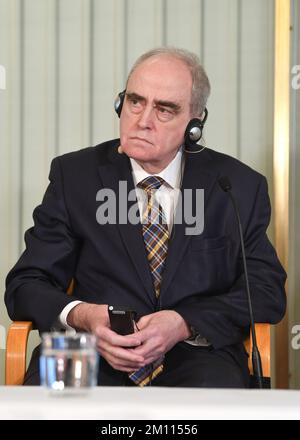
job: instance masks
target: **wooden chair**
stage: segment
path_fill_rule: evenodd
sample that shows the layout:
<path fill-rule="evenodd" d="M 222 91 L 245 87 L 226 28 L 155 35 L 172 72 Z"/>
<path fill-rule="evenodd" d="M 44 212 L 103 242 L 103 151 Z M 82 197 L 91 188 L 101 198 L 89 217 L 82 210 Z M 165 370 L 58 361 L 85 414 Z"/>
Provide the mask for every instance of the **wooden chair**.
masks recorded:
<path fill-rule="evenodd" d="M 271 359 L 270 355 L 271 351 L 271 324 L 255 324 L 256 335 L 258 348 L 261 356 L 263 374 L 265 378 L 271 378 Z M 248 367 L 251 375 L 253 375 L 252 356 L 252 338 L 251 333 L 249 337 L 244 343 L 245 348 L 249 356 L 248 363 Z"/>
<path fill-rule="evenodd" d="M 6 357 L 5 366 L 5 385 L 22 385 L 23 383 L 26 369 L 26 356 L 28 336 L 33 327 L 31 322 L 19 322 L 17 321 L 12 323 L 9 329 L 7 337 Z M 262 361 L 262 365 L 264 377 L 270 378 L 270 324 L 256 324 L 257 341 Z M 245 347 L 249 355 L 249 369 L 251 374 L 253 374 L 251 355 L 252 351 L 252 339 L 250 336 L 245 342 Z"/>
<path fill-rule="evenodd" d="M 23 385 L 26 369 L 27 344 L 30 331 L 33 329 L 33 324 L 29 321 L 15 321 L 10 325 L 7 336 L 5 363 L 5 385 Z M 74 288 L 74 279 L 72 279 L 67 290 L 67 295 L 72 295 Z"/>
<path fill-rule="evenodd" d="M 29 334 L 33 327 L 32 322 L 26 321 L 14 321 L 10 326 L 7 336 L 6 352 L 5 361 L 5 385 L 22 385 L 24 380 L 26 368 L 26 363 L 27 345 Z"/>

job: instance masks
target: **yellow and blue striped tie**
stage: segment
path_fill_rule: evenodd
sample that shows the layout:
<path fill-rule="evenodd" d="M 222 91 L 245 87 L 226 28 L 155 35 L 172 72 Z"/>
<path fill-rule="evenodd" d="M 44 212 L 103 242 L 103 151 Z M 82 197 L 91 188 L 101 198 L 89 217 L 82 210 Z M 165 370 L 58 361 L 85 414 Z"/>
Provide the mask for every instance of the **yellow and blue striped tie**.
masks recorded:
<path fill-rule="evenodd" d="M 158 298 L 160 294 L 160 290 L 162 279 L 162 275 L 165 265 L 168 248 L 169 233 L 168 228 L 162 207 L 155 201 L 154 192 L 162 186 L 165 180 L 157 176 L 149 176 L 137 185 L 146 192 L 147 198 L 147 206 L 142 218 L 143 218 L 142 224 L 143 236 L 150 268 L 154 285 L 156 297 Z M 163 358 L 156 360 L 153 364 L 143 367 L 129 375 L 130 379 L 140 386 L 145 386 L 159 374 L 163 371 Z"/>

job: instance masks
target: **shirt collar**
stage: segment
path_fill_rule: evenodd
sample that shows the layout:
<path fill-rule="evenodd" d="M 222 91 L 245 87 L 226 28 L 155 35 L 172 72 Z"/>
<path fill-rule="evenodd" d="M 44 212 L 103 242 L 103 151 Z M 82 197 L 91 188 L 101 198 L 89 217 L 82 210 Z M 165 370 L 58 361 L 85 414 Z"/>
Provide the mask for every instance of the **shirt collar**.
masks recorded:
<path fill-rule="evenodd" d="M 180 188 L 181 181 L 182 167 L 182 159 L 183 157 L 182 148 L 180 148 L 176 155 L 169 165 L 159 173 L 154 175 L 162 178 L 171 188 L 176 189 Z M 151 175 L 144 170 L 134 159 L 130 158 L 132 169 L 132 173 L 135 186 L 143 180 Z"/>

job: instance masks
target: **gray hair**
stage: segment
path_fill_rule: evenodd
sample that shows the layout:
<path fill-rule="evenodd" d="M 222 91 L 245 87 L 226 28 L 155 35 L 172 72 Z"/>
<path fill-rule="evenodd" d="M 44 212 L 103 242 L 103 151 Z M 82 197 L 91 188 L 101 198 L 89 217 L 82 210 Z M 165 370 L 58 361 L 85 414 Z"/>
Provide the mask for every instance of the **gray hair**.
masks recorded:
<path fill-rule="evenodd" d="M 190 109 L 192 116 L 201 116 L 205 108 L 211 89 L 209 80 L 205 71 L 200 62 L 198 56 L 188 50 L 171 47 L 159 47 L 146 52 L 139 57 L 134 64 L 128 76 L 127 82 L 135 69 L 145 61 L 150 58 L 156 56 L 162 56 L 164 55 L 176 58 L 182 61 L 188 68 L 191 74 L 192 80 L 192 87 Z"/>

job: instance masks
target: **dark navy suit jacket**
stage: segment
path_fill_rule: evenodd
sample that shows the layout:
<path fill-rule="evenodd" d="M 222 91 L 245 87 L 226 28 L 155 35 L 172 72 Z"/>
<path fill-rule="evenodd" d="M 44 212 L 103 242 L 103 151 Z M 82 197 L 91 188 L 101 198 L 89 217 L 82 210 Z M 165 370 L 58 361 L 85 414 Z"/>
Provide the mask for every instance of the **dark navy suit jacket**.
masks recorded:
<path fill-rule="evenodd" d="M 117 153 L 118 139 L 100 145 L 64 155 L 53 160 L 50 173 L 50 182 L 41 205 L 34 210 L 34 226 L 25 233 L 26 249 L 7 277 L 6 304 L 12 320 L 31 320 L 40 331 L 48 331 L 66 305 L 76 299 L 93 303 L 119 305 L 133 308 L 140 316 L 157 311 L 157 304 L 143 240 L 141 224 L 117 224 L 100 225 L 96 219 L 96 212 L 100 204 L 96 199 L 97 192 L 103 188 L 111 188 L 118 195 L 119 181 L 127 181 L 128 191 L 134 188 L 129 159 L 126 155 Z M 236 217 L 228 195 L 221 190 L 217 180 L 222 176 L 229 176 L 238 203 L 244 236 L 254 314 L 256 322 L 278 323 L 284 315 L 286 303 L 284 288 L 286 275 L 266 234 L 270 218 L 270 205 L 265 178 L 237 160 L 206 148 L 201 154 L 187 155 L 181 189 L 204 189 L 205 201 L 204 232 L 197 236 L 187 236 L 185 232 L 186 224 L 176 224 L 170 241 L 161 290 L 159 307 L 176 311 L 217 349 L 230 349 L 236 357 L 243 349 L 242 342 L 249 331 L 249 315 Z M 72 298 L 65 294 L 71 278 L 75 278 L 75 288 Z"/>

